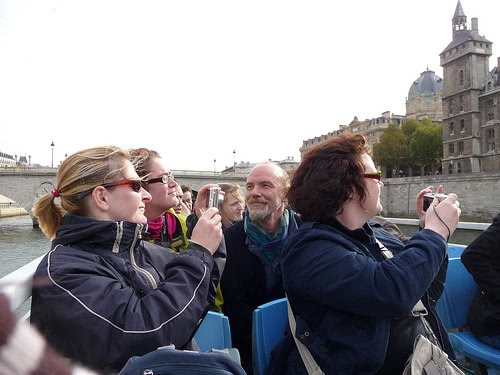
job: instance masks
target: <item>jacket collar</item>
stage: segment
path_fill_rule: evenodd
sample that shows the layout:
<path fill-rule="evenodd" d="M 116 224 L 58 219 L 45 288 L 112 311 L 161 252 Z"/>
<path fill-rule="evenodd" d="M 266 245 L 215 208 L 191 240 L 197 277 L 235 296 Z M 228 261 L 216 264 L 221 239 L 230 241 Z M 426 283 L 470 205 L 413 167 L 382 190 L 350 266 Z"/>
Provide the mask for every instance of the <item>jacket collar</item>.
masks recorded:
<path fill-rule="evenodd" d="M 91 252 L 111 251 L 117 253 L 125 251 L 129 251 L 132 247 L 136 247 L 142 238 L 147 228 L 146 224 L 135 223 L 124 221 L 101 221 L 72 214 L 66 214 L 56 232 L 56 237 L 51 244 L 53 249 L 56 245 L 73 246 L 86 249 Z"/>

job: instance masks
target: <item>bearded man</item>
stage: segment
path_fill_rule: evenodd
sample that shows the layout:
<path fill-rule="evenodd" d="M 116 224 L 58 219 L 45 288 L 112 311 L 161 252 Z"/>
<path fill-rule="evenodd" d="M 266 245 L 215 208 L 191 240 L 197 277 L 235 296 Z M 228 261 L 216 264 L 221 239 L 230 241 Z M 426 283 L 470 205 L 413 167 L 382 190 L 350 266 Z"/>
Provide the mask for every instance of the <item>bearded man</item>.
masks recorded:
<path fill-rule="evenodd" d="M 281 270 L 279 264 L 281 250 L 285 241 L 291 233 L 297 230 L 300 220 L 286 205 L 285 194 L 289 184 L 288 174 L 276 164 L 271 162 L 265 162 L 257 165 L 252 169 L 247 178 L 245 199 L 247 207 L 244 219 L 224 230 L 227 252 L 226 266 L 221 280 L 222 295 L 224 300 L 223 311 L 230 321 L 233 344 L 240 352 L 243 367 L 248 373 L 252 373 L 252 334 L 251 330 L 253 310 L 262 304 L 285 296 L 282 285 Z"/>

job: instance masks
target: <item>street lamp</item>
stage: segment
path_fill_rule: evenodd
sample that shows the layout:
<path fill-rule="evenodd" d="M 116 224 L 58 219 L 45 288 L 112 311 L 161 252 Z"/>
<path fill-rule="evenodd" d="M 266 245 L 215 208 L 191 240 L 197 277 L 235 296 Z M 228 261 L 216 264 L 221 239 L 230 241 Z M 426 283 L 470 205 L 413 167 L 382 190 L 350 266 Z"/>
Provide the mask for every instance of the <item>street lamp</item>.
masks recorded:
<path fill-rule="evenodd" d="M 236 152 L 237 151 L 233 150 L 233 172 L 235 172 L 236 162 Z"/>
<path fill-rule="evenodd" d="M 53 141 L 52 141 L 51 145 L 50 145 L 52 153 L 51 168 L 53 168 L 53 153 L 55 145 Z"/>
<path fill-rule="evenodd" d="M 216 160 L 214 157 L 214 176 L 216 173 Z"/>

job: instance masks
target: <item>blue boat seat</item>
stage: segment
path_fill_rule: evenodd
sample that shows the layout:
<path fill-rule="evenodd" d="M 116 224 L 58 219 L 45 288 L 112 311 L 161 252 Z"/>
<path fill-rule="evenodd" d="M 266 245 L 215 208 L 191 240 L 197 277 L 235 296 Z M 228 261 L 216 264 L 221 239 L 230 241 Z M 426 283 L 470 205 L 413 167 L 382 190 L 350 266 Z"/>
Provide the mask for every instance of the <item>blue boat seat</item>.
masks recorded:
<path fill-rule="evenodd" d="M 262 305 L 253 311 L 252 336 L 252 351 L 254 375 L 264 375 L 270 360 L 271 352 L 284 336 L 285 327 L 288 322 L 288 318 L 286 298 L 282 298 Z"/>
<path fill-rule="evenodd" d="M 448 244 L 448 257 L 451 259 L 456 258 L 460 258 L 462 254 L 466 247 L 465 245 L 452 244 Z"/>
<path fill-rule="evenodd" d="M 437 304 L 437 310 L 446 329 L 464 329 L 468 326 L 467 314 L 475 293 L 477 287 L 472 277 L 464 267 L 459 257 L 450 258 L 448 268 L 445 287 L 443 294 Z M 472 359 L 478 362 L 494 368 L 500 369 L 500 351 L 485 344 L 470 332 L 454 332 L 449 334 L 453 346 L 455 350 Z"/>
<path fill-rule="evenodd" d="M 194 337 L 201 351 L 204 352 L 214 349 L 223 349 L 232 347 L 232 342 L 229 322 L 228 317 L 220 313 L 209 311 L 197 331 Z"/>

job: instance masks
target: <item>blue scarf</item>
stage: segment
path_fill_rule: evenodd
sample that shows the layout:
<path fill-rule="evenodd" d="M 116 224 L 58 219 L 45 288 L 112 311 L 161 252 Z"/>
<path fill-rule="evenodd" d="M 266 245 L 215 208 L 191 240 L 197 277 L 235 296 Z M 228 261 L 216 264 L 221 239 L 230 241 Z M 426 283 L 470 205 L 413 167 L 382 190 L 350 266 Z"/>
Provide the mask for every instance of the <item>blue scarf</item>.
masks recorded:
<path fill-rule="evenodd" d="M 296 226 L 293 216 L 294 214 L 292 210 L 285 209 L 283 215 L 281 216 L 280 223 L 273 237 L 268 233 L 257 223 L 253 223 L 250 219 L 248 213 L 248 208 L 246 211 L 244 222 L 244 230 L 251 241 L 258 245 L 260 251 L 271 261 L 275 259 L 283 246 L 283 242 L 287 237 L 290 221 Z"/>

